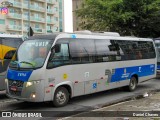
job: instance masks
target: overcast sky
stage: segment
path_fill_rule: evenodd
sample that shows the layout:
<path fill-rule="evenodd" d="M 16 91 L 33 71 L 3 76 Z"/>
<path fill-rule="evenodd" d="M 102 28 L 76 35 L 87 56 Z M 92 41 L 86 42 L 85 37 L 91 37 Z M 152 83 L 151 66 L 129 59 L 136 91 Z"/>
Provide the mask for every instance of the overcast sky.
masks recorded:
<path fill-rule="evenodd" d="M 72 0 L 64 0 L 64 32 L 73 32 L 73 21 L 72 8 Z"/>

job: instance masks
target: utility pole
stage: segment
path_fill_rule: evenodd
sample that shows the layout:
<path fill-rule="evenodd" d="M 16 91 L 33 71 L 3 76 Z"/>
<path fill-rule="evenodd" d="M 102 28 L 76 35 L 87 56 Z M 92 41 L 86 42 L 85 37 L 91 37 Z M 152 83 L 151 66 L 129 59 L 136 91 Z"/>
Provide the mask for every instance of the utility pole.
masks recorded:
<path fill-rule="evenodd" d="M 30 37 L 30 0 L 28 0 L 28 33 Z"/>

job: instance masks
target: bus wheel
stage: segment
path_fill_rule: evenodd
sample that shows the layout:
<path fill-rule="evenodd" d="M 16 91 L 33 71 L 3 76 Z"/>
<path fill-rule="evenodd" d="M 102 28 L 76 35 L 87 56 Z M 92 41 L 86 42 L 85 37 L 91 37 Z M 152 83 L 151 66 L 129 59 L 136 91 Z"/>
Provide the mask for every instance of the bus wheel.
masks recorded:
<path fill-rule="evenodd" d="M 65 106 L 68 102 L 69 98 L 69 94 L 68 90 L 64 87 L 60 87 L 56 89 L 53 102 L 54 106 L 58 107 Z"/>
<path fill-rule="evenodd" d="M 137 85 L 137 81 L 136 77 L 132 76 L 130 80 L 130 82 L 128 88 L 129 91 L 134 91 L 136 89 Z"/>

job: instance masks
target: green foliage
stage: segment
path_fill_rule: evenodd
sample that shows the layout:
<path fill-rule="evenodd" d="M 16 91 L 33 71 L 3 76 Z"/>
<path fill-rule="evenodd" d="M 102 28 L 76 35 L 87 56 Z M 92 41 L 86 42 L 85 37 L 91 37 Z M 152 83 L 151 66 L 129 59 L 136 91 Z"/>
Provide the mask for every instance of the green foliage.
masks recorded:
<path fill-rule="evenodd" d="M 133 35 L 141 37 L 159 37 L 160 33 L 160 0 L 84 0 L 84 2 L 81 9 L 77 10 L 76 11 L 77 16 L 81 18 L 80 28 L 81 27 L 92 31 L 113 31 L 118 32 L 122 35 Z"/>

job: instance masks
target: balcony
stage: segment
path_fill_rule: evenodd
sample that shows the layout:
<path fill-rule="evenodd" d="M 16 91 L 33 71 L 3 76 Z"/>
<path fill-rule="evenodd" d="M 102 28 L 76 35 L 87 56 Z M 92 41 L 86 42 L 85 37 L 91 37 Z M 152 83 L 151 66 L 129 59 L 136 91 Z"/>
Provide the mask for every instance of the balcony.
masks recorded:
<path fill-rule="evenodd" d="M 38 22 L 43 22 L 44 24 L 45 20 L 44 18 L 39 18 L 32 16 L 30 18 L 31 21 Z"/>
<path fill-rule="evenodd" d="M 56 0 L 47 0 L 47 3 L 50 4 L 55 4 L 56 2 Z"/>
<path fill-rule="evenodd" d="M 23 2 L 23 8 L 27 8 L 28 10 L 28 2 Z"/>
<path fill-rule="evenodd" d="M 54 23 L 53 19 L 47 19 L 47 24 L 54 24 Z"/>
<path fill-rule="evenodd" d="M 48 31 L 47 29 L 47 33 L 53 33 L 53 31 L 49 29 Z"/>
<path fill-rule="evenodd" d="M 17 7 L 21 8 L 22 6 L 21 2 L 17 2 L 13 0 L 9 0 L 9 3 L 10 1 L 13 5 L 13 7 Z"/>
<path fill-rule="evenodd" d="M 22 15 L 20 14 L 14 13 L 10 13 L 7 15 L 7 19 L 8 18 L 21 19 L 22 19 Z"/>
<path fill-rule="evenodd" d="M 41 12 L 45 12 L 45 9 L 42 7 L 37 6 L 33 5 L 30 5 L 30 9 L 36 11 Z"/>
<path fill-rule="evenodd" d="M 53 29 L 53 32 L 58 32 L 58 27 L 55 26 Z"/>
<path fill-rule="evenodd" d="M 34 1 L 45 2 L 45 0 L 44 0 L 36 0 Z"/>
<path fill-rule="evenodd" d="M 8 30 L 21 31 L 22 27 L 19 25 L 7 25 L 6 28 Z"/>
<path fill-rule="evenodd" d="M 46 31 L 44 29 L 40 28 L 33 28 L 33 31 L 36 33 L 44 33 Z"/>
<path fill-rule="evenodd" d="M 23 15 L 23 19 L 26 20 L 30 19 L 29 18 L 29 16 L 25 15 Z"/>
<path fill-rule="evenodd" d="M 50 9 L 47 9 L 47 13 L 50 14 L 54 14 L 54 11 Z"/>
<path fill-rule="evenodd" d="M 28 32 L 28 27 L 23 27 L 23 31 Z"/>
<path fill-rule="evenodd" d="M 30 10 L 40 12 L 45 12 L 45 8 L 39 6 L 31 5 L 30 3 Z M 28 9 L 28 2 L 23 2 L 23 8 Z"/>

